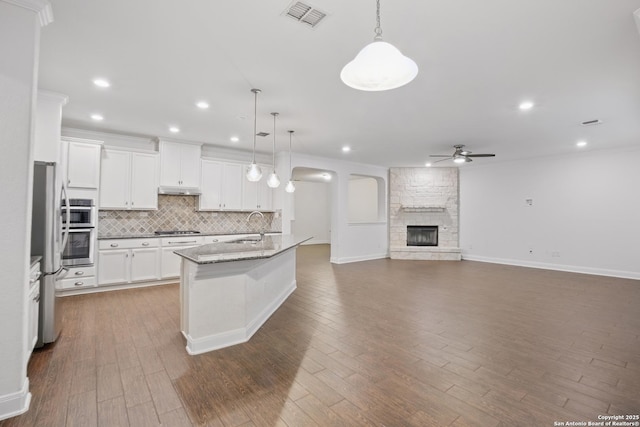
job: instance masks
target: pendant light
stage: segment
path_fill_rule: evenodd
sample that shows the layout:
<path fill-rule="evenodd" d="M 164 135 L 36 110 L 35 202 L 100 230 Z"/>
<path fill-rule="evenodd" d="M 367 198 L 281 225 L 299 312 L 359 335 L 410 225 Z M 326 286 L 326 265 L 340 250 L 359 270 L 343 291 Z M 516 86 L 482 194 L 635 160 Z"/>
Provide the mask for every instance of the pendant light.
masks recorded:
<path fill-rule="evenodd" d="M 280 114 L 276 112 L 272 112 L 271 115 L 273 115 L 274 120 L 273 137 L 272 161 L 272 171 L 267 180 L 267 185 L 271 188 L 277 188 L 280 184 L 280 180 L 276 173 L 275 166 L 275 160 L 276 138 L 276 118 Z"/>
<path fill-rule="evenodd" d="M 382 31 L 380 23 L 380 0 L 377 0 L 377 25 L 374 31 L 376 35 L 373 42 L 364 47 L 351 62 L 344 66 L 340 75 L 342 81 L 347 85 L 355 89 L 366 91 L 383 91 L 400 87 L 412 81 L 418 73 L 418 68 L 415 62 L 401 53 L 396 47 L 382 40 Z"/>
<path fill-rule="evenodd" d="M 262 91 L 259 89 L 250 89 L 254 94 L 254 120 L 253 143 L 253 154 L 252 161 L 251 165 L 247 168 L 246 177 L 248 181 L 252 182 L 256 182 L 260 180 L 262 176 L 262 172 L 260 167 L 256 164 L 255 159 L 256 144 L 257 124 L 257 100 L 258 94 Z"/>
<path fill-rule="evenodd" d="M 292 178 L 291 157 L 291 152 L 292 142 L 291 144 L 292 135 L 294 132 L 293 130 L 289 130 L 289 137 L 290 135 L 289 142 L 289 165 L 290 177 L 288 182 L 284 190 L 288 193 L 293 193 L 295 190 L 295 186 L 293 183 Z"/>

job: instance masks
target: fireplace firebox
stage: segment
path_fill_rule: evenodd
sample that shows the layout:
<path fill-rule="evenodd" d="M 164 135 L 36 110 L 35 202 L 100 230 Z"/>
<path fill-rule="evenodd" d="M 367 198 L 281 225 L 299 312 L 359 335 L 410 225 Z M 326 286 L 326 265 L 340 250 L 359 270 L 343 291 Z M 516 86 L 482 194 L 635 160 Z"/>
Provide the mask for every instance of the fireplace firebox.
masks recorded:
<path fill-rule="evenodd" d="M 418 226 L 407 226 L 407 246 L 438 246 L 438 226 L 425 226 L 422 225 Z"/>

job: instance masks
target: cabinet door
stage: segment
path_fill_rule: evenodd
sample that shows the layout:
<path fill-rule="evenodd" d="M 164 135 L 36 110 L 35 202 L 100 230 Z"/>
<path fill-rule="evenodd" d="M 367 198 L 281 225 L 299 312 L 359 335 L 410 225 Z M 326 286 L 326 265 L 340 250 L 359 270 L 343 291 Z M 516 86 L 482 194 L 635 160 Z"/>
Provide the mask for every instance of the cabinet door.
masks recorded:
<path fill-rule="evenodd" d="M 131 249 L 131 281 L 151 280 L 155 280 L 159 279 L 159 272 L 160 252 L 160 248 L 150 248 L 146 249 Z"/>
<path fill-rule="evenodd" d="M 98 253 L 98 285 L 104 285 L 118 283 L 127 283 L 129 280 L 129 249 L 119 249 L 117 250 L 100 250 Z"/>
<path fill-rule="evenodd" d="M 238 210 L 242 209 L 242 182 L 244 177 L 243 174 L 243 165 L 228 163 L 224 165 L 222 181 L 223 204 L 223 208 L 227 210 Z"/>
<path fill-rule="evenodd" d="M 160 186 L 180 186 L 181 178 L 181 174 L 180 170 L 181 166 L 181 144 L 162 141 L 160 155 L 161 162 L 160 179 Z"/>
<path fill-rule="evenodd" d="M 102 155 L 101 182 L 99 205 L 100 209 L 128 209 L 130 196 L 129 192 L 130 184 L 130 153 L 122 151 L 104 149 Z"/>
<path fill-rule="evenodd" d="M 130 205 L 132 209 L 157 209 L 158 205 L 157 200 L 158 187 L 157 156 L 153 154 L 136 153 L 132 153 L 131 182 L 131 201 Z"/>
<path fill-rule="evenodd" d="M 181 148 L 180 165 L 181 175 L 180 182 L 180 186 L 185 187 L 198 187 L 200 183 L 201 146 L 196 145 L 182 144 Z"/>
<path fill-rule="evenodd" d="M 202 173 L 201 181 L 200 185 L 201 193 L 199 197 L 199 206 L 200 210 L 217 210 L 222 209 L 223 205 L 222 196 L 221 192 L 223 183 L 223 164 L 218 162 L 203 160 L 201 173 Z"/>
<path fill-rule="evenodd" d="M 40 294 L 39 287 L 36 285 L 31 291 L 29 295 L 29 321 L 28 328 L 29 334 L 28 349 L 28 353 L 31 354 L 37 342 L 38 336 L 39 307 Z"/>
<path fill-rule="evenodd" d="M 99 185 L 100 171 L 100 159 L 101 145 L 97 144 L 70 141 L 68 148 L 68 158 L 67 183 L 68 187 L 77 188 L 88 188 L 97 189 Z"/>
<path fill-rule="evenodd" d="M 257 209 L 257 204 L 258 184 L 261 182 L 250 182 L 245 178 L 242 183 L 242 210 L 253 210 Z M 264 181 L 264 178 L 260 181 Z"/>
<path fill-rule="evenodd" d="M 272 194 L 273 190 L 267 185 L 266 179 L 262 179 L 262 180 L 258 182 L 257 191 L 257 209 L 262 210 L 260 211 L 267 210 L 272 210 Z"/>
<path fill-rule="evenodd" d="M 164 279 L 178 277 L 180 277 L 181 257 L 173 253 L 175 251 L 185 249 L 193 246 L 174 246 L 172 247 L 168 247 L 162 248 L 161 263 L 161 278 Z"/>

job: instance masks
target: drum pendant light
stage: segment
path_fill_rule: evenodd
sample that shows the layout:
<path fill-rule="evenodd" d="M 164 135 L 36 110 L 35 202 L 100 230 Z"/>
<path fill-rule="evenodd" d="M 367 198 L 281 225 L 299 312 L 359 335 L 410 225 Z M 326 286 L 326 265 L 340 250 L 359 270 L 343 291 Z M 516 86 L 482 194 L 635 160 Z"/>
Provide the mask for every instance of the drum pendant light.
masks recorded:
<path fill-rule="evenodd" d="M 273 131 L 273 137 L 272 160 L 272 171 L 269 176 L 267 181 L 267 185 L 271 188 L 277 188 L 280 184 L 280 180 L 276 173 L 275 166 L 275 160 L 276 138 L 276 118 L 280 114 L 276 112 L 272 112 L 274 122 Z"/>
<path fill-rule="evenodd" d="M 256 144 L 257 126 L 257 100 L 258 94 L 262 91 L 259 89 L 250 89 L 254 94 L 254 118 L 253 141 L 253 154 L 252 161 L 251 165 L 247 168 L 246 175 L 247 180 L 251 182 L 256 182 L 260 180 L 262 176 L 262 171 L 260 167 L 256 164 L 255 159 Z"/>
<path fill-rule="evenodd" d="M 289 180 L 284 190 L 288 193 L 293 193 L 295 190 L 295 186 L 293 183 L 292 178 L 291 157 L 291 152 L 292 142 L 291 144 L 292 135 L 294 132 L 293 130 L 289 130 L 289 137 L 290 135 L 289 142 L 289 169 L 290 175 Z"/>
<path fill-rule="evenodd" d="M 412 81 L 418 75 L 418 67 L 413 60 L 405 56 L 394 46 L 382 40 L 382 31 L 380 23 L 380 0 L 377 0 L 377 25 L 375 31 L 374 41 L 363 48 L 352 61 L 343 67 L 340 76 L 342 81 L 347 85 L 355 89 L 366 91 L 383 91 L 400 87 Z"/>

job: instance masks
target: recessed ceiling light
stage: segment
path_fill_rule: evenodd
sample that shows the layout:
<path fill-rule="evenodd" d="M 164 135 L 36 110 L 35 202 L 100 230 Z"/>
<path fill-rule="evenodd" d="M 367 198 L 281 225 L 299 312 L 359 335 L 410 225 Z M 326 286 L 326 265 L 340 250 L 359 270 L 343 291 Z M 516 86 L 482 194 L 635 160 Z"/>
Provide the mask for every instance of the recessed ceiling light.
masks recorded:
<path fill-rule="evenodd" d="M 101 121 L 105 118 L 102 115 L 98 114 L 92 114 L 90 118 L 96 121 Z"/>
<path fill-rule="evenodd" d="M 432 165 L 432 163 L 428 162 L 424 165 L 427 167 L 431 167 Z"/>
<path fill-rule="evenodd" d="M 587 142 L 583 140 L 579 141 L 576 144 L 577 147 L 585 147 L 587 144 Z"/>
<path fill-rule="evenodd" d="M 239 141 L 239 137 L 235 136 L 232 136 L 230 139 L 231 142 L 237 142 Z"/>
<path fill-rule="evenodd" d="M 534 103 L 530 101 L 525 101 L 521 103 L 520 102 L 519 109 L 524 111 L 532 109 L 534 107 Z"/>
<path fill-rule="evenodd" d="M 200 101 L 196 103 L 196 106 L 201 109 L 207 109 L 209 108 L 209 104 L 205 101 Z"/>
<path fill-rule="evenodd" d="M 342 151 L 346 153 L 346 152 L 350 152 L 351 150 L 352 149 L 348 146 L 343 146 L 342 149 Z"/>
<path fill-rule="evenodd" d="M 170 128 L 169 126 L 169 131 L 173 133 L 177 133 L 181 131 L 180 130 L 179 128 L 175 126 L 171 126 Z"/>
<path fill-rule="evenodd" d="M 94 85 L 102 88 L 106 88 L 110 87 L 110 82 L 105 79 L 99 78 L 97 78 L 93 80 Z"/>

